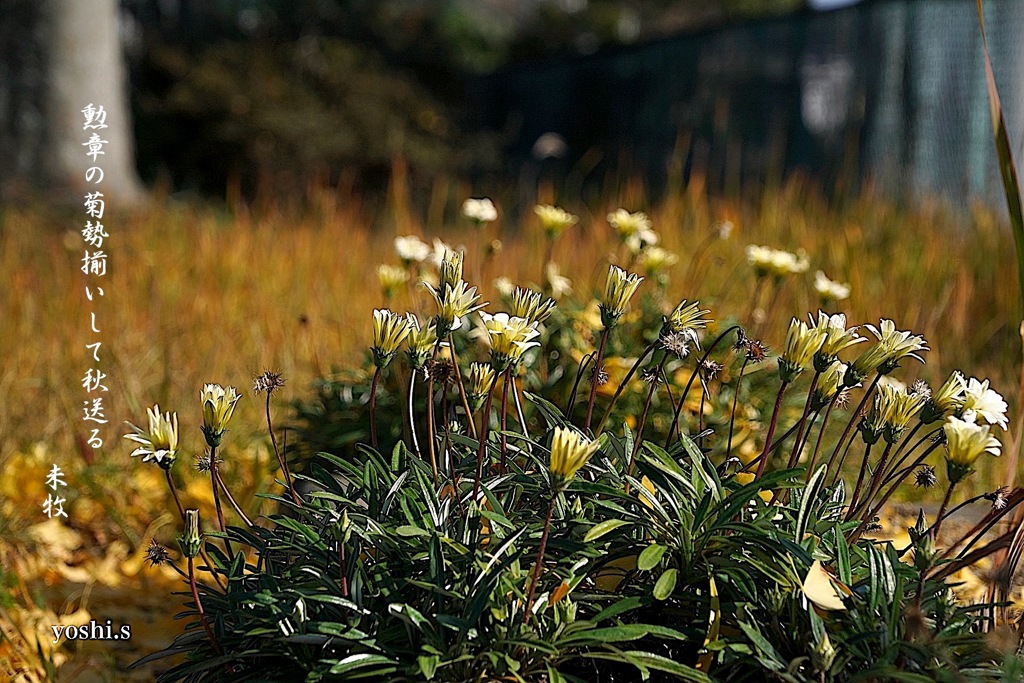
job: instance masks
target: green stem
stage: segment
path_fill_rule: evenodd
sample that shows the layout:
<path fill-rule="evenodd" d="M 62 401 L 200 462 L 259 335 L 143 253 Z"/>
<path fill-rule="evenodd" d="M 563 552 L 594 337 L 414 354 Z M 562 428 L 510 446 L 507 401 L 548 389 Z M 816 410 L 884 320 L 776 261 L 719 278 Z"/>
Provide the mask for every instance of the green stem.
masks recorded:
<path fill-rule="evenodd" d="M 584 432 L 589 432 L 590 428 L 597 387 L 599 383 L 605 346 L 611 328 L 605 327 L 602 332 L 593 371 L 586 416 L 584 427 Z"/>
<path fill-rule="evenodd" d="M 376 421 L 376 398 L 379 381 L 381 374 L 381 367 L 377 366 L 373 375 L 369 399 L 369 414 L 371 438 L 371 445 L 375 451 L 379 449 Z"/>

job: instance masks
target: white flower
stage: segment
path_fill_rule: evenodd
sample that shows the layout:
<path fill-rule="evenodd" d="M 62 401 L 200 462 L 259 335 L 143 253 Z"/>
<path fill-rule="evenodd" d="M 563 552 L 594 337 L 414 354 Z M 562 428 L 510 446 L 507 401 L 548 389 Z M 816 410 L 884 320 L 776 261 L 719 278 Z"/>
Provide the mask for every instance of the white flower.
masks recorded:
<path fill-rule="evenodd" d="M 809 263 L 806 254 L 802 249 L 795 253 L 780 250 L 776 250 L 766 246 L 750 245 L 745 248 L 748 262 L 754 269 L 759 278 L 768 275 L 779 277 L 806 272 L 809 267 Z"/>
<path fill-rule="evenodd" d="M 510 316 L 506 313 L 499 313 L 492 315 L 481 311 L 480 316 L 484 324 L 491 350 L 491 362 L 499 372 L 518 362 L 526 351 L 540 344 L 535 340 L 539 335 L 537 324 L 520 317 Z"/>
<path fill-rule="evenodd" d="M 976 415 L 984 420 L 988 425 L 997 425 L 1006 430 L 1008 425 L 1007 416 L 1007 404 L 999 393 L 989 388 L 989 380 L 980 381 L 973 377 L 968 380 L 964 389 L 964 396 L 962 408 L 963 415 L 967 416 L 968 412 Z"/>
<path fill-rule="evenodd" d="M 437 238 L 433 238 L 433 247 L 432 251 L 429 255 L 431 262 L 436 269 L 440 269 L 442 264 L 448 255 L 462 251 L 461 249 L 458 250 Z"/>
<path fill-rule="evenodd" d="M 159 405 L 155 405 L 146 411 L 149 419 L 149 429 L 143 429 L 128 422 L 135 433 L 125 435 L 125 438 L 141 445 L 130 454 L 133 458 L 141 454 L 143 462 L 154 461 L 164 469 L 169 469 L 176 457 L 178 440 L 178 422 L 176 413 L 161 413 Z"/>
<path fill-rule="evenodd" d="M 547 205 L 537 205 L 534 210 L 535 214 L 540 218 L 542 226 L 549 239 L 555 239 L 566 229 L 577 223 L 578 217 L 558 207 Z"/>
<path fill-rule="evenodd" d="M 570 279 L 561 275 L 558 265 L 554 262 L 549 262 L 545 268 L 545 278 L 552 297 L 556 300 L 567 294 L 571 293 L 572 287 Z"/>
<path fill-rule="evenodd" d="M 953 416 L 949 417 L 943 427 L 945 433 L 947 450 L 946 458 L 949 462 L 964 468 L 970 468 L 981 455 L 986 453 L 996 456 L 1000 455 L 1001 445 L 998 439 L 990 435 L 988 425 L 977 425 L 973 414 L 965 415 L 963 420 Z"/>
<path fill-rule="evenodd" d="M 830 280 L 821 270 L 815 272 L 815 277 L 813 286 L 815 291 L 821 299 L 829 301 L 839 301 L 847 299 L 850 294 L 850 287 L 848 283 L 841 283 Z"/>
<path fill-rule="evenodd" d="M 646 214 L 641 212 L 631 213 L 621 208 L 612 213 L 608 214 L 607 219 L 609 223 L 616 231 L 619 237 L 620 241 L 626 242 L 629 238 L 641 232 L 646 231 L 650 232 L 652 225 Z M 656 235 L 654 241 L 657 241 Z"/>
<path fill-rule="evenodd" d="M 462 206 L 462 213 L 467 218 L 481 224 L 493 221 L 497 219 L 497 211 L 492 201 L 488 198 L 480 198 L 478 199 L 470 198 L 465 200 Z"/>
<path fill-rule="evenodd" d="M 735 227 L 732 221 L 724 220 L 715 225 L 714 229 L 719 239 L 724 240 L 729 239 Z"/>
<path fill-rule="evenodd" d="M 215 447 L 219 445 L 227 424 L 232 415 L 240 396 L 234 387 L 225 388 L 216 384 L 205 384 L 200 394 L 203 417 L 203 423 L 202 430 L 210 446 Z"/>
<path fill-rule="evenodd" d="M 416 263 L 420 263 L 429 257 L 431 253 L 430 246 L 414 235 L 395 237 L 394 246 L 397 256 L 406 266 Z"/>

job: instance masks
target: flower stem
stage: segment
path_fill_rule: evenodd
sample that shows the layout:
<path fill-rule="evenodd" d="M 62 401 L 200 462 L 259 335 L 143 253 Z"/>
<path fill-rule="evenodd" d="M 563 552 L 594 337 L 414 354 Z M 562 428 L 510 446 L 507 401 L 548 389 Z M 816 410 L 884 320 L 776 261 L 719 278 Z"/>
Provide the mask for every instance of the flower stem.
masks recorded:
<path fill-rule="evenodd" d="M 481 427 L 479 433 L 477 459 L 473 493 L 473 499 L 475 500 L 479 493 L 483 469 L 483 463 L 486 447 L 486 442 L 489 430 L 490 411 L 492 403 L 494 389 L 499 376 L 495 375 L 488 390 L 485 404 L 481 420 Z"/>
<path fill-rule="evenodd" d="M 840 438 L 837 442 L 834 450 L 829 460 L 829 467 L 843 447 L 845 442 L 868 400 L 873 393 L 882 375 L 876 372 L 875 376 L 856 408 L 852 413 L 850 418 Z M 835 471 L 832 483 L 834 484 L 838 479 L 841 468 L 841 463 Z M 838 396 L 839 392 L 835 395 Z"/>
<path fill-rule="evenodd" d="M 225 534 L 224 542 L 227 553 L 229 557 L 233 557 L 234 553 L 226 534 L 226 527 L 219 494 L 219 474 L 216 454 L 217 448 L 211 445 L 210 452 L 210 463 L 211 483 L 219 527 L 221 532 Z"/>
<path fill-rule="evenodd" d="M 408 392 L 408 417 L 410 428 L 410 432 L 413 449 L 414 454 L 418 457 L 422 457 L 416 431 L 414 408 L 414 393 L 416 374 L 414 369 L 410 374 L 410 378 Z"/>
<path fill-rule="evenodd" d="M 821 373 L 816 371 L 813 376 L 808 390 L 807 397 L 801 417 L 798 424 L 800 425 L 795 439 L 793 450 L 786 468 L 793 468 L 799 460 L 803 437 L 807 426 L 807 418 L 810 410 L 810 406 L 817 383 Z"/>
<path fill-rule="evenodd" d="M 864 482 L 864 478 L 869 466 L 870 454 L 873 446 L 869 442 L 866 446 L 863 459 L 853 491 L 852 498 L 847 511 L 847 520 L 851 520 L 858 505 L 862 491 L 862 486 Z M 891 449 L 891 444 L 887 444 L 879 463 L 879 468 L 887 458 Z M 869 482 L 869 489 L 872 487 Z"/>
<path fill-rule="evenodd" d="M 500 444 L 500 471 L 503 475 L 506 471 L 507 457 L 507 440 L 506 436 L 508 407 L 508 399 L 509 387 L 511 380 L 511 366 L 504 371 L 502 395 L 501 399 L 500 426 L 501 431 Z"/>
<path fill-rule="evenodd" d="M 537 556 L 534 567 L 532 571 L 525 604 L 525 611 L 523 619 L 523 624 L 528 626 L 532 613 L 532 607 L 536 588 L 539 578 L 547 542 L 556 499 L 556 495 L 552 495 L 547 512 Z"/>
<path fill-rule="evenodd" d="M 625 487 L 625 494 L 629 496 L 631 488 L 628 477 L 632 477 L 635 464 L 635 457 L 639 450 L 643 437 L 647 417 L 658 383 L 657 378 L 664 370 L 664 366 L 667 359 L 667 354 L 657 367 L 655 379 L 651 381 L 643 409 L 637 427 L 637 434 L 629 458 L 627 468 L 627 479 Z"/>
<path fill-rule="evenodd" d="M 841 389 L 833 395 L 829 402 L 821 425 L 819 431 L 809 464 L 805 478 L 808 482 L 813 472 L 813 466 L 816 462 L 822 441 L 831 413 L 841 394 Z M 826 464 L 826 473 L 832 464 L 830 459 Z"/>
<path fill-rule="evenodd" d="M 605 347 L 610 330 L 611 329 L 606 326 L 602 332 L 592 375 L 590 391 L 584 428 L 584 432 L 589 432 L 591 422 L 597 387 L 600 381 L 601 370 Z"/>
<path fill-rule="evenodd" d="M 219 485 L 225 494 L 234 510 L 244 522 L 247 526 L 252 527 L 253 523 L 241 509 L 237 502 L 236 502 L 218 470 L 217 475 L 217 480 Z"/>
<path fill-rule="evenodd" d="M 167 482 L 183 522 L 185 519 L 184 509 L 181 503 L 169 469 L 164 469 Z"/>
<path fill-rule="evenodd" d="M 604 413 L 596 428 L 597 433 L 601 432 L 617 401 L 639 367 L 650 354 L 655 350 L 657 342 L 651 342 L 643 351 L 634 363 L 614 393 L 609 404 Z"/>
<path fill-rule="evenodd" d="M 456 380 L 459 390 L 462 404 L 466 417 L 471 437 L 476 438 L 477 434 L 475 425 L 472 419 L 472 412 L 469 406 L 467 395 L 460 370 L 454 342 L 453 336 L 450 332 L 448 336 L 449 342 L 449 346 L 452 358 Z"/>
<path fill-rule="evenodd" d="M 695 378 L 700 368 L 720 342 L 731 332 L 741 329 L 739 325 L 733 325 L 718 335 L 714 341 L 707 348 L 691 374 L 685 387 L 680 396 L 679 402 L 675 410 L 672 422 L 669 429 L 665 444 L 666 449 L 670 447 L 674 436 L 678 430 L 681 437 L 681 430 L 679 430 L 679 420 L 690 389 Z"/>
<path fill-rule="evenodd" d="M 943 522 L 946 517 L 946 510 L 950 501 L 952 493 L 957 483 L 956 481 L 951 481 L 947 489 L 937 515 L 936 520 L 930 532 L 934 540 L 938 543 L 940 530 Z"/>
<path fill-rule="evenodd" d="M 373 375 L 369 399 L 369 414 L 371 438 L 371 446 L 378 451 L 378 439 L 376 421 L 376 398 L 379 381 L 381 374 L 381 367 L 377 366 Z"/>
<path fill-rule="evenodd" d="M 428 371 L 428 380 L 426 408 L 428 429 L 428 450 L 433 480 L 436 483 L 438 479 L 438 473 L 436 457 L 436 427 L 434 417 L 433 403 L 434 399 L 434 380 L 432 371 Z M 441 339 L 439 336 L 434 348 L 431 363 L 436 362 L 440 347 Z"/>
<path fill-rule="evenodd" d="M 749 361 L 749 357 L 745 356 L 744 360 L 737 378 L 731 415 L 730 418 L 726 457 L 728 459 L 731 455 L 731 449 L 734 430 L 735 419 L 739 393 L 741 387 L 741 383 L 745 369 Z"/>
<path fill-rule="evenodd" d="M 764 449 L 755 475 L 755 479 L 760 479 L 765 469 L 772 441 L 777 424 L 783 396 L 790 382 L 784 382 L 781 383 L 776 399 L 771 420 L 769 424 L 769 428 L 766 437 Z"/>
<path fill-rule="evenodd" d="M 215 636 L 207 618 L 200 599 L 195 578 L 194 557 L 188 557 L 188 574 L 190 589 L 198 614 L 213 648 L 218 656 L 222 656 L 223 652 Z"/>
<path fill-rule="evenodd" d="M 294 503 L 301 508 L 302 504 L 294 489 L 289 471 L 285 460 L 278 446 L 272 423 L 270 403 L 271 392 L 267 391 L 265 409 L 268 428 L 274 450 L 280 466 L 287 488 Z"/>

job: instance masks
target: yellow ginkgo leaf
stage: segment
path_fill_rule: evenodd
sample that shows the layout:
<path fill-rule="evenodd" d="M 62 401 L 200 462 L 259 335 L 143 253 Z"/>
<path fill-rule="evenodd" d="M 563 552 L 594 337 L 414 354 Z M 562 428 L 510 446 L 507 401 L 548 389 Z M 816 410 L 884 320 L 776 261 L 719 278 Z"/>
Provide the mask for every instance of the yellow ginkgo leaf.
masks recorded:
<path fill-rule="evenodd" d="M 833 579 L 821 565 L 820 561 L 814 560 L 802 585 L 802 591 L 807 599 L 823 610 L 845 610 L 846 608 L 842 601 L 842 597 L 839 591 L 833 583 Z"/>

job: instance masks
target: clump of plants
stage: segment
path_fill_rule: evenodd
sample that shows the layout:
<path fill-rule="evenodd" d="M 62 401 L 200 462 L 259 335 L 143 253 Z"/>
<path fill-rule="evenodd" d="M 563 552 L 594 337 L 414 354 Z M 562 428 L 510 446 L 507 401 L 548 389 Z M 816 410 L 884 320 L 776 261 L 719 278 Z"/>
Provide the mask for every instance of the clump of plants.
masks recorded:
<path fill-rule="evenodd" d="M 622 237 L 626 268 L 610 265 L 594 311 L 586 338 L 567 328 L 551 289 L 508 288 L 502 311 L 484 302 L 464 276 L 464 253 L 446 250 L 425 286 L 432 302 L 429 317 L 376 309 L 367 334 L 372 371 L 364 391 L 367 432 L 349 457 L 319 452 L 302 471 L 292 472 L 270 421 L 270 396 L 282 383 L 273 372 L 256 377 L 281 472 L 272 515 L 252 520 L 238 508 L 218 471 L 217 455 L 239 396 L 234 389 L 209 385 L 201 391 L 204 439 L 217 519 L 200 521 L 196 510 L 180 509 L 184 531 L 179 539 L 187 625 L 171 646 L 143 661 L 183 655 L 159 680 L 621 681 L 654 680 L 916 681 L 1013 680 L 1024 674 L 1007 598 L 1022 543 L 1006 522 L 1024 499 L 1024 489 L 1002 490 L 956 502 L 958 487 L 1000 444 L 994 430 L 1005 426 L 1006 404 L 986 383 L 956 372 L 936 391 L 919 382 L 906 386 L 891 378 L 903 363 L 922 360 L 926 340 L 887 321 L 865 327 L 870 340 L 838 313 L 793 320 L 777 356 L 739 324 L 716 325 L 697 301 L 683 301 L 654 317 L 649 307 L 630 309 L 646 278 L 631 270 L 654 244 L 645 216 L 620 211 L 608 218 Z M 930 487 L 945 478 L 938 514 L 919 517 L 906 548 L 876 537 L 878 519 L 893 492 L 912 483 Z M 148 428 L 134 427 L 135 453 L 171 472 L 177 455 L 178 417 L 152 408 Z M 954 575 L 988 558 L 995 561 L 990 600 L 969 605 L 956 598 Z M 774 384 L 774 404 L 767 421 L 748 420 L 741 387 L 753 375 Z M 640 337 L 643 351 L 613 381 L 605 360 L 619 338 Z M 764 278 L 771 280 L 802 263 L 766 255 Z M 971 529 L 949 521 L 971 505 L 989 507 Z M 738 449 L 737 415 L 759 448 Z M 705 422 L 710 404 L 730 406 L 726 421 Z M 382 387 L 398 368 L 407 374 L 381 403 Z M 589 339 L 593 346 L 578 358 L 569 337 Z M 560 378 L 569 386 L 564 396 L 544 395 Z M 844 419 L 834 408 L 856 398 L 858 406 Z M 174 562 L 166 550 L 152 550 L 153 561 Z M 574 222 L 546 210 L 565 229 Z"/>

